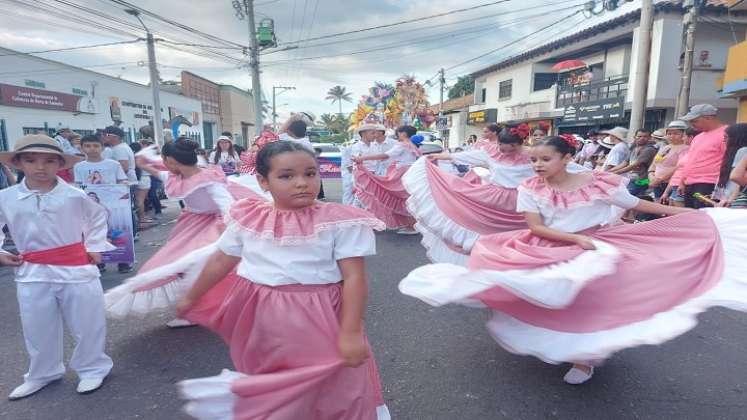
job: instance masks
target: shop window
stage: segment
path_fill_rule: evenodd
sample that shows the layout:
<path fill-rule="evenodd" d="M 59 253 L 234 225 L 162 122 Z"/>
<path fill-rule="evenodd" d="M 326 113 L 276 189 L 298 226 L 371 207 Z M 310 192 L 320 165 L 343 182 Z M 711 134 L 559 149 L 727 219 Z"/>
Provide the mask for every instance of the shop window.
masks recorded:
<path fill-rule="evenodd" d="M 507 80 L 499 82 L 499 86 L 498 97 L 499 100 L 505 99 L 509 99 L 511 97 L 512 93 L 512 79 Z"/>

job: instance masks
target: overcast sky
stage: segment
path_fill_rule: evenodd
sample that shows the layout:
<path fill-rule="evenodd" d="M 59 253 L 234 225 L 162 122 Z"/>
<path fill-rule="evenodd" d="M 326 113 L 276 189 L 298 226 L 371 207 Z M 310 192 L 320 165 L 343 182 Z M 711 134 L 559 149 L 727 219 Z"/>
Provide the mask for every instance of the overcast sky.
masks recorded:
<path fill-rule="evenodd" d="M 278 96 L 279 113 L 284 116 L 291 111 L 312 111 L 318 116 L 326 112 L 337 112 L 337 107 L 324 100 L 327 90 L 334 85 L 344 85 L 352 94 L 354 103 L 344 103 L 343 112 L 352 111 L 359 98 L 376 81 L 391 83 L 403 74 L 412 74 L 422 81 L 431 78 L 442 67 L 449 68 L 513 41 L 517 43 L 473 62 L 448 70 L 447 84 L 453 84 L 457 77 L 494 63 L 528 48 L 532 48 L 612 16 L 589 19 L 576 15 L 535 36 L 527 35 L 574 12 L 584 0 L 511 0 L 478 9 L 362 33 L 296 44 L 291 43 L 311 38 L 423 17 L 488 3 L 488 0 L 256 0 L 258 19 L 273 18 L 278 40 L 301 48 L 262 55 L 262 89 L 269 100 L 273 85 L 290 85 L 298 89 Z M 0 0 L 0 46 L 20 51 L 33 51 L 127 40 L 135 36 L 96 27 L 97 23 L 142 36 L 142 31 L 100 16 L 91 22 L 92 15 L 70 7 L 70 3 L 92 9 L 137 25 L 135 18 L 124 13 L 123 8 L 108 0 Z M 134 4 L 200 31 L 244 45 L 248 43 L 247 22 L 236 19 L 230 0 L 129 0 Z M 147 56 L 145 43 L 133 44 L 39 55 L 43 57 L 144 83 L 148 83 Z M 229 59 L 203 57 L 171 48 L 163 42 L 157 46 L 157 60 L 162 79 L 175 81 L 183 68 L 214 81 L 246 89 L 252 87 L 248 72 Z M 157 36 L 173 41 L 206 45 L 221 45 L 216 42 L 145 16 L 145 22 Z M 221 53 L 240 59 L 242 55 L 238 49 L 220 49 Z M 438 88 L 428 89 L 432 101 L 438 100 Z M 622 8 L 615 15 L 639 6 L 637 1 Z M 176 47 L 201 54 L 192 47 Z"/>

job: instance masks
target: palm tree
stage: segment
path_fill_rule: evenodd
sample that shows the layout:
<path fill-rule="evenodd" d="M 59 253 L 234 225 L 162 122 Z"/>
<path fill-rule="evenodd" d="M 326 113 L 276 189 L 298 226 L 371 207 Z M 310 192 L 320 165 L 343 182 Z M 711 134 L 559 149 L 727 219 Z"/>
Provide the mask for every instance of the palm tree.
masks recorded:
<path fill-rule="evenodd" d="M 332 132 L 335 132 L 336 124 L 337 123 L 336 118 L 333 114 L 325 113 L 326 114 L 322 114 L 320 118 L 322 123 L 326 129 Z"/>
<path fill-rule="evenodd" d="M 338 102 L 339 106 L 339 113 L 341 116 L 342 112 L 341 108 L 342 106 L 342 101 L 352 102 L 351 93 L 347 92 L 346 88 L 338 85 L 330 89 L 327 94 L 326 100 L 329 100 L 333 103 Z"/>

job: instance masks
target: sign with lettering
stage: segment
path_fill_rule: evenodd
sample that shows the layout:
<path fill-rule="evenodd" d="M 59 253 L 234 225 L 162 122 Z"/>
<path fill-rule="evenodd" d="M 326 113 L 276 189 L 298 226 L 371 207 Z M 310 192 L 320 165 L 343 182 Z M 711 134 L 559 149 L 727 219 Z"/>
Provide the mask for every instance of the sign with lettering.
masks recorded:
<path fill-rule="evenodd" d="M 497 122 L 497 109 L 485 109 L 485 110 L 470 112 L 468 113 L 467 124 L 471 125 L 489 123 L 493 123 Z"/>
<path fill-rule="evenodd" d="M 564 108 L 563 119 L 563 123 L 576 122 L 587 122 L 602 121 L 612 119 L 619 119 L 624 117 L 624 97 L 617 97 L 613 98 L 609 98 L 593 101 L 568 105 Z"/>
<path fill-rule="evenodd" d="M 0 104 L 7 106 L 30 108 L 76 112 L 91 112 L 87 109 L 81 109 L 81 96 L 26 87 L 0 84 Z"/>

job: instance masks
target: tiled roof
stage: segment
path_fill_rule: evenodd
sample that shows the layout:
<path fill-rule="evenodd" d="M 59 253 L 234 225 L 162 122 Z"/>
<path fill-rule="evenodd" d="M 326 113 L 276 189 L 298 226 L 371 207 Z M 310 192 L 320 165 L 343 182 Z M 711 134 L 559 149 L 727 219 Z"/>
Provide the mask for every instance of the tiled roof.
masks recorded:
<path fill-rule="evenodd" d="M 444 100 L 443 107 L 443 111 L 450 111 L 469 107 L 471 105 L 474 103 L 474 96 L 471 94 L 466 96 L 445 101 Z M 436 105 L 431 105 L 430 110 L 437 113 L 439 109 L 439 104 L 434 104 Z"/>
<path fill-rule="evenodd" d="M 640 16 L 640 8 L 630 12 L 585 29 L 573 34 L 556 40 L 519 54 L 508 58 L 498 63 L 471 73 L 474 78 L 530 59 L 558 49 L 570 44 L 580 41 L 616 28 L 624 24 L 634 21 L 638 21 Z M 655 11 L 684 11 L 682 5 L 684 0 L 662 0 L 655 4 Z M 728 8 L 728 0 L 707 0 L 706 9 L 715 12 L 726 12 Z"/>

